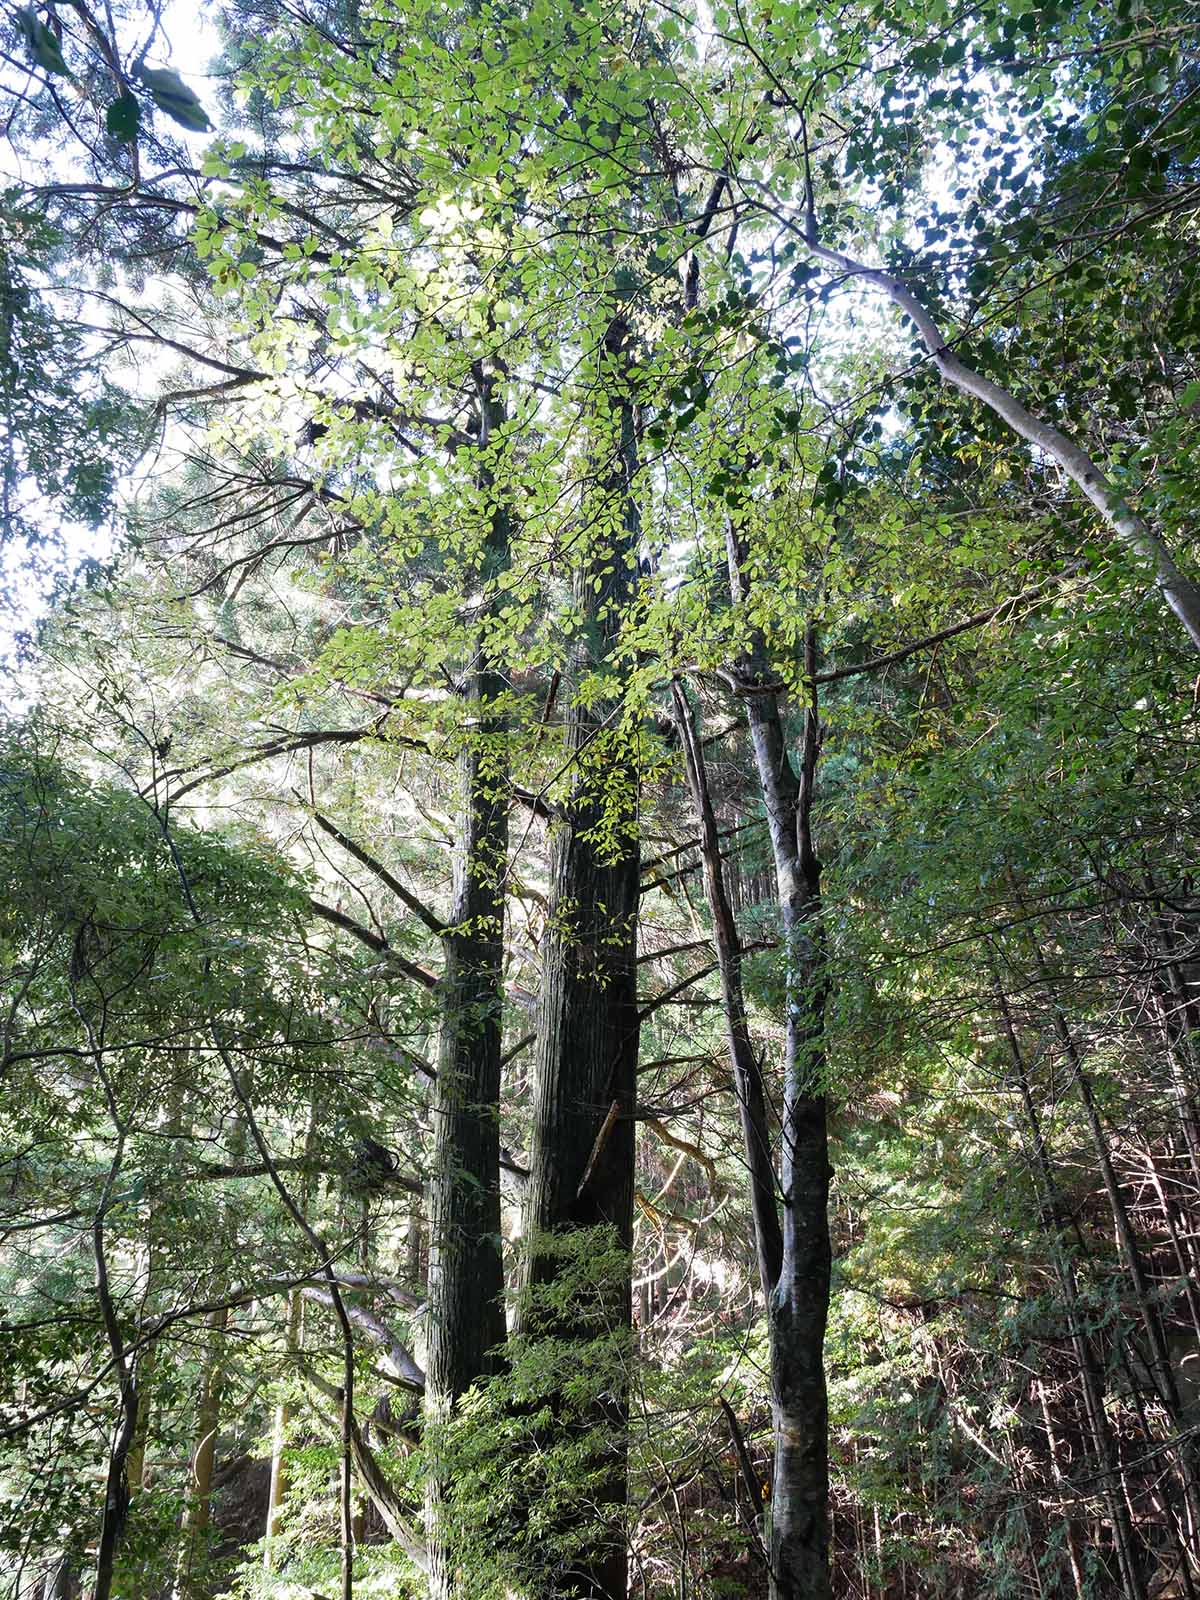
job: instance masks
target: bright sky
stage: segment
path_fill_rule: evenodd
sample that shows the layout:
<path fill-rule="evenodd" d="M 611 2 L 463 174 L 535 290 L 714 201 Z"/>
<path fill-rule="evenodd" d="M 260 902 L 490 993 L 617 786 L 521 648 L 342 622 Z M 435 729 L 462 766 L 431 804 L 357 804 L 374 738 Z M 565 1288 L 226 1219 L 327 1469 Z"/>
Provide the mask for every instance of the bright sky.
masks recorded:
<path fill-rule="evenodd" d="M 220 37 L 208 12 L 192 1 L 170 0 L 145 65 L 154 68 L 169 67 L 178 73 L 206 107 L 212 107 L 216 79 L 206 69 L 220 51 Z M 0 538 L 0 585 L 7 603 L 0 607 L 0 706 L 15 710 L 25 698 L 19 675 L 4 672 L 5 658 L 10 656 L 17 634 L 31 627 L 46 604 L 41 589 L 25 568 L 26 551 Z M 78 146 L 43 143 L 19 151 L 7 137 L 0 134 L 0 187 L 23 189 L 45 184 L 48 177 L 77 182 L 83 176 Z M 60 523 L 71 566 L 86 558 L 105 559 L 112 550 L 112 530 Z M 6 97 L 26 93 L 35 74 L 6 67 L 0 74 L 0 93 Z M 172 124 L 172 133 L 183 140 L 197 165 L 212 133 L 194 134 Z M 127 66 L 131 66 L 146 37 L 143 29 L 128 38 L 118 37 Z M 59 76 L 54 83 L 69 110 L 77 92 Z M 28 492 L 17 494 L 26 515 L 37 515 L 38 499 Z M 152 381 L 154 374 L 143 368 L 142 376 Z M 24 59 L 23 45 L 12 53 Z"/>
<path fill-rule="evenodd" d="M 207 69 L 219 52 L 220 38 L 209 10 L 196 0 L 169 0 L 146 65 L 177 71 L 213 115 L 217 80 Z M 0 136 L 0 182 L 25 186 L 45 183 L 48 175 L 60 176 L 66 182 L 82 176 L 76 148 L 45 145 L 19 153 Z M 0 546 L 0 584 L 15 603 L 13 612 L 0 607 L 0 664 L 10 649 L 16 630 L 29 626 L 44 603 L 37 586 L 22 569 L 23 551 Z M 853 332 L 857 322 L 857 339 L 876 339 L 896 322 L 887 307 L 863 290 L 841 292 L 825 309 L 825 343 L 837 344 L 837 331 Z M 948 206 L 954 183 L 969 180 L 981 157 L 974 152 L 944 150 L 933 154 L 929 198 Z M 64 530 L 70 559 L 105 558 L 113 547 L 109 531 L 67 526 Z M 153 389 L 165 363 L 149 359 L 135 372 L 122 373 L 122 381 Z M 145 24 L 118 37 L 126 66 L 131 68 L 145 42 Z M 183 141 L 197 166 L 212 135 L 190 133 L 172 124 L 171 132 Z M 28 85 L 30 74 L 9 69 L 0 75 L 0 88 L 19 93 Z M 71 102 L 71 86 L 60 77 L 55 81 L 68 107 Z M 160 297 L 162 284 L 147 289 L 148 300 Z M 0 705 L 7 692 L 0 681 Z M 93 108 L 81 108 L 94 118 Z"/>

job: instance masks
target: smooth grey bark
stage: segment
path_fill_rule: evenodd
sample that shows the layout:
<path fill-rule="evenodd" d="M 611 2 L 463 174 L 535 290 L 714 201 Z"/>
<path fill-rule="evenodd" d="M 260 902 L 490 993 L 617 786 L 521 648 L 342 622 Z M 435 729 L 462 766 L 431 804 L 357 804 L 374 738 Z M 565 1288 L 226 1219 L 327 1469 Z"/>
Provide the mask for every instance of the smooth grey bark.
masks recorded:
<path fill-rule="evenodd" d="M 747 718 L 773 855 L 785 959 L 786 1028 L 780 1134 L 779 1189 L 782 1214 L 782 1256 L 768 1302 L 774 1446 L 770 1544 L 771 1600 L 831 1600 L 827 1392 L 823 1356 L 830 1293 L 831 1253 L 828 1213 L 830 1179 L 825 1088 L 825 1016 L 828 991 L 820 864 L 813 841 L 812 816 L 820 741 L 815 629 L 810 623 L 805 634 L 805 673 L 810 689 L 796 768 L 788 751 L 779 699 L 758 646 L 737 672 L 752 693 L 747 695 Z M 734 603 L 741 606 L 748 596 L 743 551 L 731 526 L 727 535 L 729 578 Z"/>
<path fill-rule="evenodd" d="M 672 684 L 674 714 L 684 754 L 688 786 L 699 823 L 701 859 L 722 988 L 722 999 L 749 1182 L 755 1243 L 764 1302 L 768 1301 L 779 1275 L 783 1253 L 768 1111 L 760 1064 L 755 1054 L 747 1017 L 741 965 L 742 948 L 726 883 L 717 821 L 709 787 L 703 749 L 685 689 L 677 678 Z"/>
<path fill-rule="evenodd" d="M 906 283 L 891 273 L 870 266 L 819 242 L 810 210 L 808 226 L 800 232 L 816 257 L 849 276 L 878 287 L 894 305 L 913 322 L 943 381 L 985 405 L 1015 432 L 1055 462 L 1089 500 L 1123 544 L 1148 564 L 1159 592 L 1185 630 L 1193 646 L 1200 651 L 1200 583 L 1182 572 L 1164 541 L 1124 503 L 1097 463 L 1080 445 L 1051 424 L 1038 419 L 1013 394 L 967 365 L 953 350 L 936 321 Z"/>
<path fill-rule="evenodd" d="M 525 1224 L 528 1253 L 517 1331 L 590 1341 L 598 1335 L 593 1317 L 563 1311 L 549 1321 L 537 1308 L 535 1291 L 553 1281 L 560 1266 L 552 1241 L 582 1229 L 606 1228 L 623 1252 L 632 1249 L 636 1081 L 639 1035 L 636 971 L 639 850 L 634 828 L 638 776 L 619 732 L 611 727 L 616 700 L 587 701 L 572 692 L 567 718 L 567 754 L 572 764 L 572 791 L 554 828 L 549 909 L 542 949 L 542 988 L 538 1019 Z M 574 689 L 581 674 L 602 664 L 611 652 L 637 585 L 638 516 L 634 495 L 637 461 L 634 408 L 624 380 L 628 331 L 619 317 L 608 328 L 600 355 L 600 390 L 610 397 L 611 451 L 592 512 L 591 544 L 576 579 L 586 629 L 565 675 Z M 580 1425 L 601 1423 L 609 1437 L 595 1504 L 577 1515 L 600 1522 L 582 1559 L 552 1577 L 548 1594 L 623 1600 L 627 1586 L 627 1542 L 625 1533 L 627 1386 L 618 1380 Z M 608 1335 L 619 1338 L 633 1326 L 629 1267 L 609 1288 L 605 1316 Z"/>

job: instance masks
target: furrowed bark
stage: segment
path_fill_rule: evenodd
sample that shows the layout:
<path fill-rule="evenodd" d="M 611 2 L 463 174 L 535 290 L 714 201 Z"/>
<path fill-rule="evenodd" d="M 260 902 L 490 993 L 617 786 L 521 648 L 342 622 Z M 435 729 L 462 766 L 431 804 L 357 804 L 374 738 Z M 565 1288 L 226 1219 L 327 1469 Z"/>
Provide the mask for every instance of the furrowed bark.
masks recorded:
<path fill-rule="evenodd" d="M 581 1229 L 610 1228 L 622 1250 L 631 1249 L 633 1232 L 635 1103 L 639 1027 L 636 974 L 639 850 L 631 826 L 636 812 L 637 774 L 618 736 L 609 732 L 615 701 L 585 702 L 576 692 L 567 715 L 567 749 L 574 758 L 573 789 L 554 834 L 549 917 L 542 947 L 543 976 L 538 1028 L 525 1226 L 530 1251 L 518 1331 L 591 1340 L 597 1335 L 594 1323 L 557 1317 L 549 1329 L 530 1308 L 530 1292 L 554 1280 L 559 1264 L 549 1240 Z M 612 523 L 611 536 L 595 538 L 577 581 L 588 629 L 570 667 L 576 690 L 582 673 L 603 663 L 612 648 L 637 584 L 638 516 L 633 496 L 637 461 L 633 405 L 625 390 L 627 328 L 616 318 L 607 332 L 601 356 L 601 387 L 611 393 L 612 462 L 594 515 Z M 553 1577 L 549 1593 L 623 1600 L 627 1585 L 625 1432 L 629 1399 L 622 1385 L 596 1404 L 612 1444 L 595 1512 L 603 1525 L 584 1560 Z M 629 1270 L 611 1290 L 606 1312 L 609 1332 L 619 1335 L 633 1326 Z"/>
<path fill-rule="evenodd" d="M 434 1146 L 430 1183 L 430 1248 L 426 1419 L 435 1428 L 448 1420 L 458 1399 L 478 1378 L 496 1369 L 506 1332 L 501 1231 L 499 1112 L 502 1060 L 503 930 L 508 837 L 508 765 L 505 751 L 506 719 L 495 710 L 508 688 L 499 664 L 491 657 L 483 629 L 463 691 L 464 710 L 475 729 L 460 759 L 462 829 L 456 861 L 453 911 L 442 941 L 445 959 L 440 989 L 444 1007 L 433 1109 Z M 453 1555 L 443 1532 L 445 1481 L 435 1470 L 426 1491 L 431 1597 L 447 1596 L 453 1588 Z M 482 557 L 485 586 L 508 565 L 512 521 L 506 506 L 494 509 Z M 505 414 L 495 375 L 476 372 L 481 408 L 480 446 L 484 451 Z M 493 488 L 494 475 L 485 467 L 479 481 L 485 494 Z"/>

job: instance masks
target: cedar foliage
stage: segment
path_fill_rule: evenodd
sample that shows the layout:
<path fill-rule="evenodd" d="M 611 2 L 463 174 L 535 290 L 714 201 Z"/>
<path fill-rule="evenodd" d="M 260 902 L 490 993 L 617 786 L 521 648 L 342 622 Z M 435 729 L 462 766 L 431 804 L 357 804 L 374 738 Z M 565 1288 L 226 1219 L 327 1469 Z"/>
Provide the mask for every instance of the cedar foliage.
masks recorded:
<path fill-rule="evenodd" d="M 1200 366 L 1195 221 L 1200 162 L 1195 4 L 1086 0 L 722 6 L 232 3 L 206 10 L 214 76 L 172 48 L 173 10 L 48 2 L 9 19 L 3 82 L 16 177 L 0 198 L 3 549 L 20 671 L 0 738 L 0 1592 L 17 1600 L 399 1595 L 921 1597 L 1195 1600 L 1200 1580 L 1200 903 L 1195 870 Z"/>

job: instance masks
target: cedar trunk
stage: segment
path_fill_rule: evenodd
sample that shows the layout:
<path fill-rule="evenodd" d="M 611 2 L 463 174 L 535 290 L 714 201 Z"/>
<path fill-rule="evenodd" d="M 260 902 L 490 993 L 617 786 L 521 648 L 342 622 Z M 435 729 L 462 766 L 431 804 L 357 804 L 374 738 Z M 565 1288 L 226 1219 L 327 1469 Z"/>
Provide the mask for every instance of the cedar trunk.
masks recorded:
<path fill-rule="evenodd" d="M 438 1076 L 433 1105 L 434 1148 L 429 1189 L 430 1233 L 426 1418 L 435 1427 L 449 1419 L 458 1400 L 478 1378 L 495 1370 L 505 1336 L 499 1148 L 502 1035 L 504 891 L 508 844 L 507 724 L 500 708 L 508 685 L 482 634 L 461 691 L 470 735 L 460 759 L 461 822 L 451 923 L 443 935 L 442 1016 Z M 448 1596 L 454 1584 L 453 1558 L 444 1526 L 445 1478 L 435 1470 L 427 1483 L 430 1597 Z M 511 528 L 506 508 L 494 510 L 483 549 L 481 578 L 487 584 L 508 564 Z M 484 454 L 504 414 L 493 377 L 476 368 L 482 419 L 478 445 Z M 486 465 L 479 474 L 482 490 L 491 490 L 494 476 Z"/>
<path fill-rule="evenodd" d="M 639 852 L 634 829 L 638 775 L 627 740 L 614 725 L 615 700 L 584 701 L 575 693 L 567 717 L 567 754 L 571 760 L 572 790 L 555 825 L 547 931 L 544 937 L 525 1229 L 529 1247 L 520 1331 L 591 1341 L 598 1331 L 587 1310 L 573 1327 L 561 1311 L 550 1328 L 531 1310 L 530 1291 L 553 1280 L 559 1263 L 547 1240 L 576 1230 L 604 1227 L 626 1253 L 632 1248 L 636 1085 L 639 1032 L 636 971 Z M 586 628 L 571 662 L 575 679 L 607 658 L 636 588 L 638 520 L 633 498 L 636 457 L 633 403 L 622 395 L 627 331 L 618 318 L 607 331 L 601 358 L 601 378 L 611 384 L 612 463 L 593 509 L 590 547 L 577 583 Z M 602 1423 L 607 1435 L 606 1460 L 598 1464 L 603 1481 L 585 1515 L 601 1523 L 583 1558 L 551 1578 L 550 1593 L 623 1600 L 627 1586 L 627 1547 L 625 1534 L 627 1389 L 618 1383 L 596 1402 L 597 1413 L 581 1425 Z M 604 1307 L 607 1331 L 618 1338 L 633 1326 L 628 1265 Z"/>

